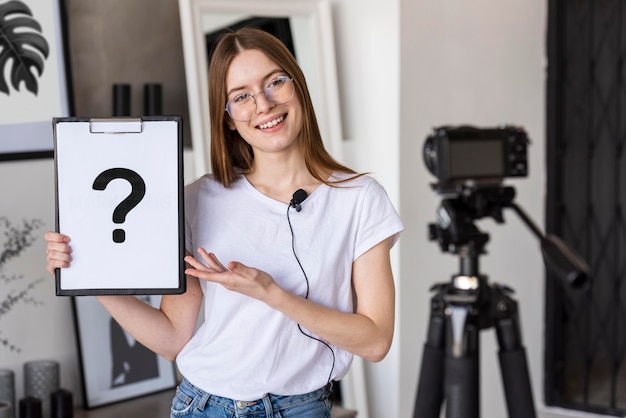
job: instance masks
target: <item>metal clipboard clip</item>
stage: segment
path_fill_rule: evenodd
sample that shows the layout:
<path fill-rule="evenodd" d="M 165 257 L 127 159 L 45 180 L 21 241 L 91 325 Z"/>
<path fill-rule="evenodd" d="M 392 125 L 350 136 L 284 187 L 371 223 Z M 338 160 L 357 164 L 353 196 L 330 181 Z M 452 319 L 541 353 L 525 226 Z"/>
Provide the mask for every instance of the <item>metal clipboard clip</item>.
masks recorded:
<path fill-rule="evenodd" d="M 141 118 L 122 118 L 119 117 L 115 118 L 93 118 L 89 119 L 89 127 L 90 133 L 116 134 L 135 133 L 142 133 L 143 129 L 143 122 Z"/>

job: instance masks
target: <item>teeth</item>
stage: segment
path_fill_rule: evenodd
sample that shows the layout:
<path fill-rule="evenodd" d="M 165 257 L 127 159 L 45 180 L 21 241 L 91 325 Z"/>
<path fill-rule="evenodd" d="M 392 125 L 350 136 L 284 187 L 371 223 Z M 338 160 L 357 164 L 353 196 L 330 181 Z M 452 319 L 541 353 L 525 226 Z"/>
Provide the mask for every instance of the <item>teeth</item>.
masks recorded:
<path fill-rule="evenodd" d="M 284 116 L 282 114 L 281 116 L 271 121 L 264 124 L 259 125 L 260 128 L 262 129 L 266 129 L 272 127 L 276 125 L 284 120 Z"/>

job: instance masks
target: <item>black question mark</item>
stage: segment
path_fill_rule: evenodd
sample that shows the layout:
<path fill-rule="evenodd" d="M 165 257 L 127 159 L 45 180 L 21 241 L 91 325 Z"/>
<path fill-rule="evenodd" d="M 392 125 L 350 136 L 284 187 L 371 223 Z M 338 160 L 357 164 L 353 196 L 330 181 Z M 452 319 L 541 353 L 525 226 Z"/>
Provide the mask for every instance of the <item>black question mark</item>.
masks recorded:
<path fill-rule="evenodd" d="M 116 207 L 113 213 L 113 222 L 118 224 L 124 222 L 127 214 L 142 200 L 145 195 L 146 188 L 145 183 L 139 174 L 132 170 L 124 168 L 113 168 L 104 171 L 97 176 L 92 186 L 94 190 L 105 190 L 110 181 L 114 179 L 121 178 L 127 180 L 131 184 L 132 190 L 130 194 Z M 113 232 L 113 241 L 117 243 L 121 243 L 125 241 L 125 231 L 122 229 L 115 229 Z"/>

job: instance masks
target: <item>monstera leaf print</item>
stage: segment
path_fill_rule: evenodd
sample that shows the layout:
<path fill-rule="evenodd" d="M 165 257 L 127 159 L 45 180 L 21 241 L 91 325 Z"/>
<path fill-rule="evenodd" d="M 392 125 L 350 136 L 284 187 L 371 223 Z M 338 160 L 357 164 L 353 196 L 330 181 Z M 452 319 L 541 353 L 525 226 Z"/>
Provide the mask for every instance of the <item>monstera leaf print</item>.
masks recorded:
<path fill-rule="evenodd" d="M 42 29 L 39 23 L 33 18 L 30 10 L 27 5 L 20 1 L 10 1 L 0 4 L 0 92 L 10 94 L 9 85 L 5 79 L 6 67 L 12 62 L 9 73 L 10 82 L 14 89 L 19 91 L 20 82 L 24 82 L 26 89 L 36 95 L 38 91 L 38 79 L 43 73 L 45 60 L 49 53 L 49 47 L 45 38 L 41 35 Z"/>

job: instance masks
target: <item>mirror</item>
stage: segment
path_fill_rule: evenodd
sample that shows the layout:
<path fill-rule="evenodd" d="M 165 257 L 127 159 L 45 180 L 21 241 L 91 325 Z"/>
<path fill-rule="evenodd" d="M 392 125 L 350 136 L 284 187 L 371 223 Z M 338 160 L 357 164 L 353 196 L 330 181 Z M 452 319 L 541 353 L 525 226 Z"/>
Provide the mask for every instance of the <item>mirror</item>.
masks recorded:
<path fill-rule="evenodd" d="M 179 0 L 182 37 L 189 105 L 190 125 L 196 175 L 200 176 L 210 171 L 210 126 L 208 104 L 208 65 L 206 39 L 207 35 L 235 23 L 254 17 L 288 18 L 295 55 L 305 75 L 326 149 L 338 160 L 342 162 L 342 133 L 336 71 L 333 32 L 329 0 Z"/>

